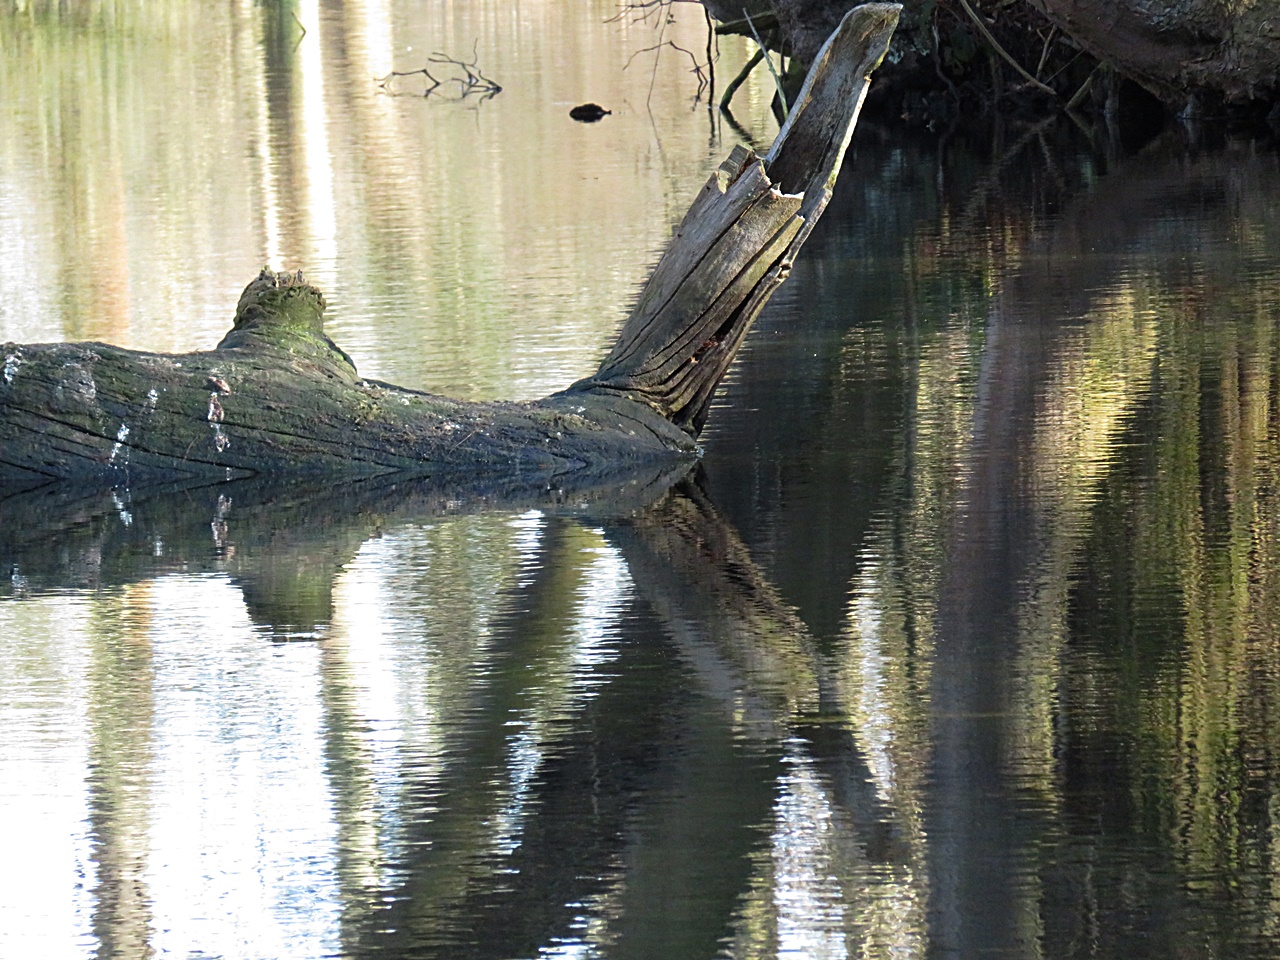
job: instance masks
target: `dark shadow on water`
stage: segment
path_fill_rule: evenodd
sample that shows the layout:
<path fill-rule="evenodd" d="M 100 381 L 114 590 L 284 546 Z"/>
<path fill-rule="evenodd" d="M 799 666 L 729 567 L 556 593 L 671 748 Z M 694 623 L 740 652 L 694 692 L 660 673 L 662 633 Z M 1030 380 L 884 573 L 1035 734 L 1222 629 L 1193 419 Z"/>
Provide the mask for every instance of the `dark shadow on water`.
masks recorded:
<path fill-rule="evenodd" d="M 517 512 L 535 509 L 557 514 L 597 517 L 640 510 L 688 473 L 687 465 L 665 470 L 635 471 L 549 483 L 438 481 L 392 475 L 336 484 L 323 477 L 286 481 L 264 478 L 213 484 L 203 481 L 100 490 L 60 482 L 28 487 L 0 487 L 0 512 L 23 521 L 0 525 L 0 569 L 8 572 L 8 584 L 0 580 L 0 596 L 74 590 L 98 591 L 169 573 L 228 573 L 244 586 L 255 621 L 274 628 L 306 631 L 328 620 L 332 612 L 329 590 L 333 577 L 366 540 L 397 524 L 493 511 Z M 294 571 L 306 570 L 305 583 Z"/>

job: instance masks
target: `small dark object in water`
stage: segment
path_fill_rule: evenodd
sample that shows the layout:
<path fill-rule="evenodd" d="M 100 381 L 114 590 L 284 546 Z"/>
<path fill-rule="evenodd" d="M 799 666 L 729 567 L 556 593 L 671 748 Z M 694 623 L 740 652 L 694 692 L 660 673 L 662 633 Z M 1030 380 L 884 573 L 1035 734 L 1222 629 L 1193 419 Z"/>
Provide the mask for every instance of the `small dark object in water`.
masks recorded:
<path fill-rule="evenodd" d="M 603 109 L 600 105 L 593 103 L 585 103 L 571 109 L 569 114 L 574 120 L 587 123 L 599 121 L 603 116 L 611 114 L 611 111 Z"/>

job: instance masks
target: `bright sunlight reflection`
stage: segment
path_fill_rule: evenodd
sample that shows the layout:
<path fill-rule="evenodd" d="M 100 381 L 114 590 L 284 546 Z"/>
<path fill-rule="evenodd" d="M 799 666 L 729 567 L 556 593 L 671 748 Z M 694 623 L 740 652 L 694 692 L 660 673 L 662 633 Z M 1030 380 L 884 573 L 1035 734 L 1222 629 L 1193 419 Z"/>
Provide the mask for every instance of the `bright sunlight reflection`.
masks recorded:
<path fill-rule="evenodd" d="M 87 745 L 85 735 L 87 651 L 83 641 L 89 605 L 57 599 L 0 604 L 0 661 L 10 667 L 0 675 L 0 806 L 6 813 L 0 820 L 0 843 L 7 869 L 0 870 L 0 957 L 48 959 L 83 956 L 85 944 L 91 936 L 91 890 L 95 878 L 88 833 L 88 797 L 84 779 Z M 70 877 L 78 879 L 69 897 L 67 891 Z"/>
<path fill-rule="evenodd" d="M 316 278 L 331 288 L 335 282 L 332 274 L 337 258 L 337 233 L 333 175 L 325 97 L 325 72 L 320 41 L 321 36 L 320 5 L 318 0 L 299 0 L 297 16 L 308 32 L 298 48 L 302 81 L 302 129 L 297 141 L 305 145 L 305 167 L 307 175 L 309 223 L 316 265 Z"/>
<path fill-rule="evenodd" d="M 0 874 L 0 957 L 80 957 L 92 949 L 94 927 L 125 943 L 150 943 L 159 954 L 204 955 L 224 958 L 322 956 L 335 951 L 339 910 L 334 863 L 335 831 L 325 766 L 315 644 L 273 645 L 250 623 L 238 589 L 221 577 L 172 577 L 132 589 L 122 598 L 79 603 L 62 598 L 0 605 L 0 655 L 21 668 L 0 679 L 0 802 L 6 811 L 3 840 L 6 859 L 25 866 Z M 87 688 L 129 685 L 129 702 L 88 708 Z M 118 775 L 120 755 L 151 758 L 132 778 Z"/>
<path fill-rule="evenodd" d="M 153 942 L 159 953 L 185 954 L 196 944 L 207 954 L 221 957 L 318 956 L 335 951 L 340 906 L 335 881 L 335 834 L 325 764 L 315 645 L 272 645 L 254 630 L 235 586 L 222 579 L 175 578 L 156 582 L 154 624 L 157 774 L 153 784 L 151 892 L 157 922 Z"/>
<path fill-rule="evenodd" d="M 833 822 L 830 800 L 808 757 L 798 751 L 787 758 L 790 770 L 781 780 L 782 791 L 776 806 L 777 825 L 772 842 L 775 877 L 774 904 L 777 913 L 778 955 L 813 960 L 843 960 L 848 954 L 844 938 L 844 916 L 847 911 L 838 877 L 844 874 L 836 860 L 838 835 Z"/>

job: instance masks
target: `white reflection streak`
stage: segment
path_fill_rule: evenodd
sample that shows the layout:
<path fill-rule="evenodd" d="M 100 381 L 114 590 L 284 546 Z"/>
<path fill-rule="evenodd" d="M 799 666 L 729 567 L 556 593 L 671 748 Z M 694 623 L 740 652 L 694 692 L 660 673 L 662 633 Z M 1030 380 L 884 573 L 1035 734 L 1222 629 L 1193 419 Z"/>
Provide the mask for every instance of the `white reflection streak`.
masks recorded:
<path fill-rule="evenodd" d="M 89 665 L 85 644 L 87 607 L 73 600 L 62 599 L 0 603 L 0 718 L 0 842 L 5 868 L 0 870 L 0 958 L 41 958 L 83 957 L 90 952 L 96 878 L 88 825 L 86 677 Z"/>
<path fill-rule="evenodd" d="M 366 2 L 351 4 L 353 15 L 362 21 L 363 29 L 362 34 L 351 38 L 354 49 L 352 58 L 359 58 L 365 71 L 372 77 L 385 77 L 393 68 L 392 63 L 393 37 L 390 19 L 389 4 L 384 0 L 366 0 Z"/>
<path fill-rule="evenodd" d="M 606 954 L 595 944 L 586 940 L 575 940 L 555 944 L 539 949 L 538 958 L 549 958 L 549 960 L 597 960 Z M 588 921 L 583 918 L 576 918 L 585 925 Z"/>
<path fill-rule="evenodd" d="M 510 525 L 517 535 L 513 545 L 519 568 L 522 572 L 517 581 L 517 585 L 525 587 L 533 578 L 535 569 L 533 565 L 538 561 L 538 550 L 546 520 L 539 510 L 530 510 L 510 521 Z"/>
<path fill-rule="evenodd" d="M 335 878 L 336 831 L 326 778 L 317 648 L 314 644 L 272 645 L 249 623 L 240 593 L 222 578 L 173 578 L 156 582 L 153 595 L 159 615 L 154 620 L 156 740 L 151 856 L 146 878 L 153 898 L 154 944 L 158 955 L 238 957 L 297 957 L 331 955 L 337 951 L 340 901 Z"/>
<path fill-rule="evenodd" d="M 345 880 L 369 895 L 391 883 L 393 864 L 400 859 L 405 822 L 425 811 L 408 809 L 402 797 L 406 757 L 412 755 L 415 781 L 438 782 L 448 762 L 447 725 L 439 707 L 449 672 L 434 644 L 398 642 L 398 638 L 417 636 L 421 628 L 398 613 L 410 599 L 427 577 L 433 552 L 429 535 L 409 533 L 367 541 L 334 584 L 334 622 L 327 648 L 341 666 L 351 701 L 348 709 L 359 724 L 359 743 L 354 749 L 362 774 L 342 778 L 342 786 L 333 788 L 340 796 Z M 536 509 L 508 521 L 515 533 L 512 546 L 518 564 L 531 579 L 546 521 Z M 479 651 L 492 611 L 477 601 L 478 619 L 473 629 Z M 406 568 L 406 556 L 418 558 L 412 584 L 397 584 L 397 572 Z"/>
<path fill-rule="evenodd" d="M 314 255 L 319 258 L 317 275 L 331 283 L 336 257 L 336 219 L 333 176 L 328 137 L 320 11 L 320 0 L 298 0 L 298 17 L 306 31 L 299 47 L 303 106 L 301 135 L 303 143 L 308 186 L 307 207 Z"/>
<path fill-rule="evenodd" d="M 0 156 L 0 289 L 5 293 L 0 299 L 0 340 L 29 341 L 62 338 L 61 325 L 51 328 L 41 321 L 61 315 L 50 292 L 57 287 L 45 274 L 58 260 L 47 248 L 54 231 L 42 222 L 40 206 L 31 176 L 9 176 L 5 163 L 15 158 Z M 15 162 L 11 169 L 15 171 L 28 169 L 28 161 Z M 6 363 L 5 380 L 11 381 L 10 367 Z"/>
<path fill-rule="evenodd" d="M 397 859 L 397 841 L 403 827 L 401 796 L 405 747 L 410 742 L 417 772 L 433 780 L 442 774 L 447 746 L 435 696 L 405 696 L 405 689 L 432 690 L 437 682 L 429 661 L 413 669 L 393 640 L 409 630 L 387 612 L 397 609 L 397 598 L 387 582 L 389 572 L 403 562 L 404 543 L 389 537 L 367 542 L 334 586 L 333 644 L 341 643 L 340 657 L 351 686 L 351 712 L 360 722 L 363 776 L 344 778 L 343 793 L 344 849 L 355 858 L 353 880 L 367 892 L 383 889 L 391 880 L 387 865 Z"/>
<path fill-rule="evenodd" d="M 844 933 L 846 908 L 836 865 L 831 862 L 836 829 L 829 800 L 807 756 L 794 753 L 785 758 L 790 770 L 782 778 L 780 795 L 775 808 L 776 825 L 773 837 L 774 891 L 779 957 L 798 957 L 807 960 L 842 960 L 848 956 Z"/>
<path fill-rule="evenodd" d="M 261 194 L 260 200 L 265 236 L 265 262 L 277 269 L 281 268 L 280 202 L 274 173 L 278 162 L 271 156 L 271 136 L 266 73 L 267 65 L 264 51 L 252 73 L 252 81 L 257 117 L 256 153 L 260 164 Z M 247 24 L 261 18 L 256 0 L 242 0 L 240 15 Z M 266 42 L 260 38 L 260 43 Z"/>
<path fill-rule="evenodd" d="M 885 695 L 887 662 L 883 649 L 884 614 L 877 600 L 877 579 L 881 571 L 880 564 L 867 556 L 866 562 L 850 604 L 849 619 L 854 642 L 851 646 L 851 659 L 856 658 L 859 681 L 854 696 L 856 703 L 854 711 L 857 717 L 856 734 L 882 799 L 893 802 L 896 774 L 891 749 L 894 738 L 892 707 Z"/>
<path fill-rule="evenodd" d="M 544 757 L 544 746 L 556 736 L 550 720 L 563 715 L 567 709 L 577 709 L 594 696 L 598 687 L 605 681 L 594 674 L 595 668 L 616 657 L 616 648 L 611 644 L 618 615 L 632 588 L 629 572 L 621 556 L 612 547 L 600 547 L 588 568 L 575 613 L 572 644 L 565 673 L 552 678 L 537 694 L 536 706 L 512 723 L 520 731 L 509 739 L 510 758 L 508 766 L 511 775 L 509 799 L 495 818 L 497 826 L 495 850 L 507 856 L 519 847 L 533 779 Z"/>

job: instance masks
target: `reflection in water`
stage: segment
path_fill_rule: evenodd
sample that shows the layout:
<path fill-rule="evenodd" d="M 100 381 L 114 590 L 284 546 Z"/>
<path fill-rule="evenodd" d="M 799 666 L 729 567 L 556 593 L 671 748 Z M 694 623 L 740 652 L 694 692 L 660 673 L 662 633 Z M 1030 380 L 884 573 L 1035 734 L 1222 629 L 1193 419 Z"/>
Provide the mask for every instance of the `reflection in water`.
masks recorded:
<path fill-rule="evenodd" d="M 152 849 L 146 870 L 154 928 L 150 942 L 157 953 L 184 952 L 194 943 L 215 957 L 242 953 L 247 941 L 263 956 L 321 955 L 334 948 L 339 905 L 334 877 L 332 824 L 320 730 L 321 712 L 316 690 L 317 650 L 300 645 L 273 650 L 253 628 L 237 590 L 223 579 L 187 578 L 157 582 L 150 601 L 156 613 L 135 633 L 151 633 L 156 674 L 150 686 L 155 705 L 147 830 Z M 129 730 L 122 739 L 126 743 L 147 732 Z M 126 807 L 132 820 L 144 811 Z"/>
<path fill-rule="evenodd" d="M 1279 165 L 1274 154 L 1244 143 L 1193 152 L 1156 142 L 1134 159 L 1078 145 L 1067 129 L 1038 129 L 985 157 L 965 147 L 890 142 L 864 127 L 850 173 L 712 418 L 702 476 L 652 503 L 564 490 L 474 505 L 457 492 L 382 481 L 334 489 L 239 485 L 178 490 L 0 492 L 0 840 L 22 866 L 0 880 L 0 956 L 418 957 L 1274 957 L 1280 950 L 1280 486 Z M 708 148 L 703 135 L 654 141 L 646 117 L 620 118 L 610 144 L 499 111 L 584 99 L 558 83 L 619 83 L 600 61 L 636 49 L 643 25 L 564 29 L 565 5 L 527 4 L 510 16 L 374 2 L 207 11 L 199 33 L 183 4 L 135 21 L 111 5 L 68 21 L 6 11 L 0 77 L 19 105 L 0 126 L 0 315 L 4 337 L 108 336 L 186 348 L 217 336 L 232 291 L 261 256 L 299 257 L 331 277 L 339 336 L 396 379 L 507 395 L 573 379 L 557 358 L 613 323 L 599 311 L 582 327 L 574 304 L 620 303 L 665 229 L 645 206 L 680 213 Z M 509 91 L 478 109 L 372 95 L 365 81 L 442 37 L 502 70 Z M 228 120 L 216 163 L 155 115 L 219 86 L 209 111 Z M 607 237 L 550 218 L 565 188 L 606 197 Z M 216 249 L 188 279 L 211 293 L 189 312 L 172 252 L 202 230 Z M 155 82 L 143 52 L 188 50 L 195 65 Z M 555 270 L 599 247 L 583 291 Z M 191 170 L 159 164 L 143 188 L 137 171 L 164 148 Z M 237 69 L 189 38 L 220 36 Z M 441 360 L 405 348 L 425 336 L 443 344 Z M 513 289 L 527 308 L 508 336 L 506 314 Z M 56 177 L 41 144 L 71 152 Z M 139 226 L 139 196 L 167 197 Z M 561 135 L 588 164 L 568 171 Z M 552 71 L 554 31 L 572 55 Z"/>
<path fill-rule="evenodd" d="M 4 953 L 55 957 L 93 949 L 95 919 L 93 897 L 97 870 L 91 837 L 84 827 L 89 807 L 86 771 L 89 746 L 83 734 L 89 664 L 84 638 L 90 612 L 88 603 L 35 601 L 0 605 L 0 646 L 4 667 L 0 674 L 0 801 L 5 814 L 0 819 L 0 836 L 7 862 L 24 866 L 0 872 L 0 947 Z"/>
<path fill-rule="evenodd" d="M 1275 302 L 1258 283 L 1275 268 L 1274 156 L 1256 156 L 1234 173 L 1213 159 L 1194 164 L 1154 147 L 1135 164 L 1115 170 L 1046 227 L 1014 221 L 993 201 L 979 229 L 912 225 L 906 240 L 931 252 L 893 277 L 872 262 L 837 278 L 827 267 L 827 247 L 798 267 L 824 279 L 824 297 L 864 305 L 865 313 L 841 337 L 857 348 L 860 412 L 845 406 L 849 374 L 824 371 L 816 381 L 773 379 L 788 344 L 757 341 L 754 363 L 743 366 L 718 429 L 725 437 L 752 437 L 742 410 L 804 411 L 751 454 L 748 486 L 712 477 L 714 490 L 755 538 L 806 621 L 823 626 L 842 666 L 845 696 L 878 790 L 922 830 L 919 848 L 928 865 L 928 951 L 961 957 L 996 950 L 1023 955 L 1146 955 L 1151 941 L 1169 950 L 1207 936 L 1232 955 L 1267 956 L 1275 950 L 1273 725 L 1275 630 L 1269 479 L 1275 470 Z M 903 238 L 847 236 L 840 225 L 897 218 L 919 200 L 900 201 L 886 217 L 885 197 L 918 175 L 901 148 L 886 151 L 880 182 L 846 198 L 848 221 L 834 220 L 840 257 L 883 255 Z M 852 567 L 845 624 L 823 624 L 841 581 L 813 577 L 815 554 Z M 871 480 L 878 509 L 831 499 Z M 734 457 L 727 438 L 709 451 L 709 472 Z M 1180 499 L 1151 500 L 1176 478 L 1184 483 Z M 838 486 L 820 474 L 842 464 L 850 478 Z M 1027 184 L 1011 181 L 1002 202 L 1012 207 Z M 800 297 L 790 310 L 807 320 L 818 308 Z M 979 339 L 969 318 L 989 303 Z M 1215 611 L 1211 599 L 1225 589 L 1233 601 Z M 806 347 L 822 334 L 786 333 Z M 835 536 L 853 547 L 842 555 L 828 545 Z M 1256 757 L 1245 774 L 1237 753 Z"/>
<path fill-rule="evenodd" d="M 335 197 L 328 130 L 324 60 L 318 43 L 297 43 L 299 84 L 302 101 L 299 128 L 291 139 L 302 147 L 304 154 L 303 166 L 306 176 L 306 189 L 303 205 L 307 212 L 310 243 L 305 262 L 316 263 L 316 277 L 322 285 L 329 284 L 336 278 L 337 240 Z M 301 29 L 320 37 L 320 6 L 317 0 L 298 0 L 298 21 Z"/>

